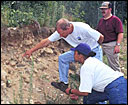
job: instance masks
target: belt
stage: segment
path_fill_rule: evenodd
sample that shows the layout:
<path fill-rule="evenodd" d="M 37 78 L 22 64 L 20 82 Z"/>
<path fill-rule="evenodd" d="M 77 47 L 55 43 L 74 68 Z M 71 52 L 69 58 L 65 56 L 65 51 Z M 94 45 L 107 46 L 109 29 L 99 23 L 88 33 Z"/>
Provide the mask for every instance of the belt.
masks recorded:
<path fill-rule="evenodd" d="M 108 41 L 102 43 L 107 43 L 117 41 L 115 40 L 111 40 L 113 41 Z"/>

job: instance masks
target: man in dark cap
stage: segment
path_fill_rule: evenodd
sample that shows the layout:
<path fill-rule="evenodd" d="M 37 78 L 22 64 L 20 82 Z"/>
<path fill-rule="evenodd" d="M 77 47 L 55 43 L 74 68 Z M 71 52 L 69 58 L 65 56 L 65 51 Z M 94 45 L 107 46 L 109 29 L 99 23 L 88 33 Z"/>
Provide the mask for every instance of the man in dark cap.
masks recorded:
<path fill-rule="evenodd" d="M 107 56 L 108 60 L 108 63 L 111 68 L 116 71 L 121 71 L 120 68 L 119 61 L 120 45 L 121 41 L 122 43 L 123 35 L 123 26 L 121 20 L 116 16 L 112 15 L 111 10 L 112 12 L 112 4 L 109 2 L 103 2 L 100 8 L 102 13 L 103 18 L 101 18 L 99 22 L 97 27 L 97 31 L 98 31 L 104 35 L 104 40 L 102 44 L 103 53 Z"/>

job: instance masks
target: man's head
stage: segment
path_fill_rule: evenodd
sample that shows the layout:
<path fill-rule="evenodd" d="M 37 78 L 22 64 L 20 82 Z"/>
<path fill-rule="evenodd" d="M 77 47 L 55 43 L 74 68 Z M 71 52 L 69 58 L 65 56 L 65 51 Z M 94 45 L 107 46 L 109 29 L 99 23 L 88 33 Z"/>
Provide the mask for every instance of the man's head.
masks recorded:
<path fill-rule="evenodd" d="M 109 2 L 103 2 L 101 5 L 100 9 L 101 9 L 103 17 L 105 17 L 105 18 L 109 16 L 111 14 L 112 8 L 112 4 Z"/>
<path fill-rule="evenodd" d="M 109 2 L 103 2 L 101 5 L 100 9 L 107 8 L 112 8 L 112 4 Z"/>
<path fill-rule="evenodd" d="M 61 35 L 59 36 L 66 38 L 72 31 L 72 25 L 67 19 L 63 18 L 59 20 L 58 20 L 56 24 L 56 28 L 57 32 Z"/>
<path fill-rule="evenodd" d="M 89 45 L 84 43 L 80 43 L 79 45 L 74 48 L 71 48 L 72 51 L 75 51 L 74 57 L 75 61 L 77 61 L 83 63 L 85 59 L 91 56 L 92 57 L 96 55 L 96 53 L 92 51 Z"/>

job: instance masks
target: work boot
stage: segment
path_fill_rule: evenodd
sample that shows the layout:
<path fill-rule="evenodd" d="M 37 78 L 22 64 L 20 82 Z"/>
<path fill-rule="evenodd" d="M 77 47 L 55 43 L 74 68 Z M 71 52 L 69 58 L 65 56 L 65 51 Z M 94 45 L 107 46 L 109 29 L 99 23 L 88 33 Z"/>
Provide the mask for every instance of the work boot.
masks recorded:
<path fill-rule="evenodd" d="M 68 88 L 68 84 L 64 84 L 64 82 L 51 82 L 51 85 L 58 89 L 59 89 L 64 92 L 66 93 L 66 91 L 64 91 Z"/>

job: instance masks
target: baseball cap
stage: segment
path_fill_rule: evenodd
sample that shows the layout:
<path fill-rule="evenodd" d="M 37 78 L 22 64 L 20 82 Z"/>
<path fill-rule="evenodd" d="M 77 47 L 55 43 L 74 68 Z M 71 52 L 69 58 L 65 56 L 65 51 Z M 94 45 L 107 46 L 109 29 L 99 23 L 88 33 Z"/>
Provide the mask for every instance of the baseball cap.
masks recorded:
<path fill-rule="evenodd" d="M 91 51 L 91 49 L 89 45 L 84 43 L 80 43 L 79 45 L 74 48 L 71 48 L 72 51 L 78 51 L 84 55 L 88 55 Z"/>
<path fill-rule="evenodd" d="M 110 8 L 110 2 L 103 2 L 100 8 L 100 9 L 105 8 Z"/>

